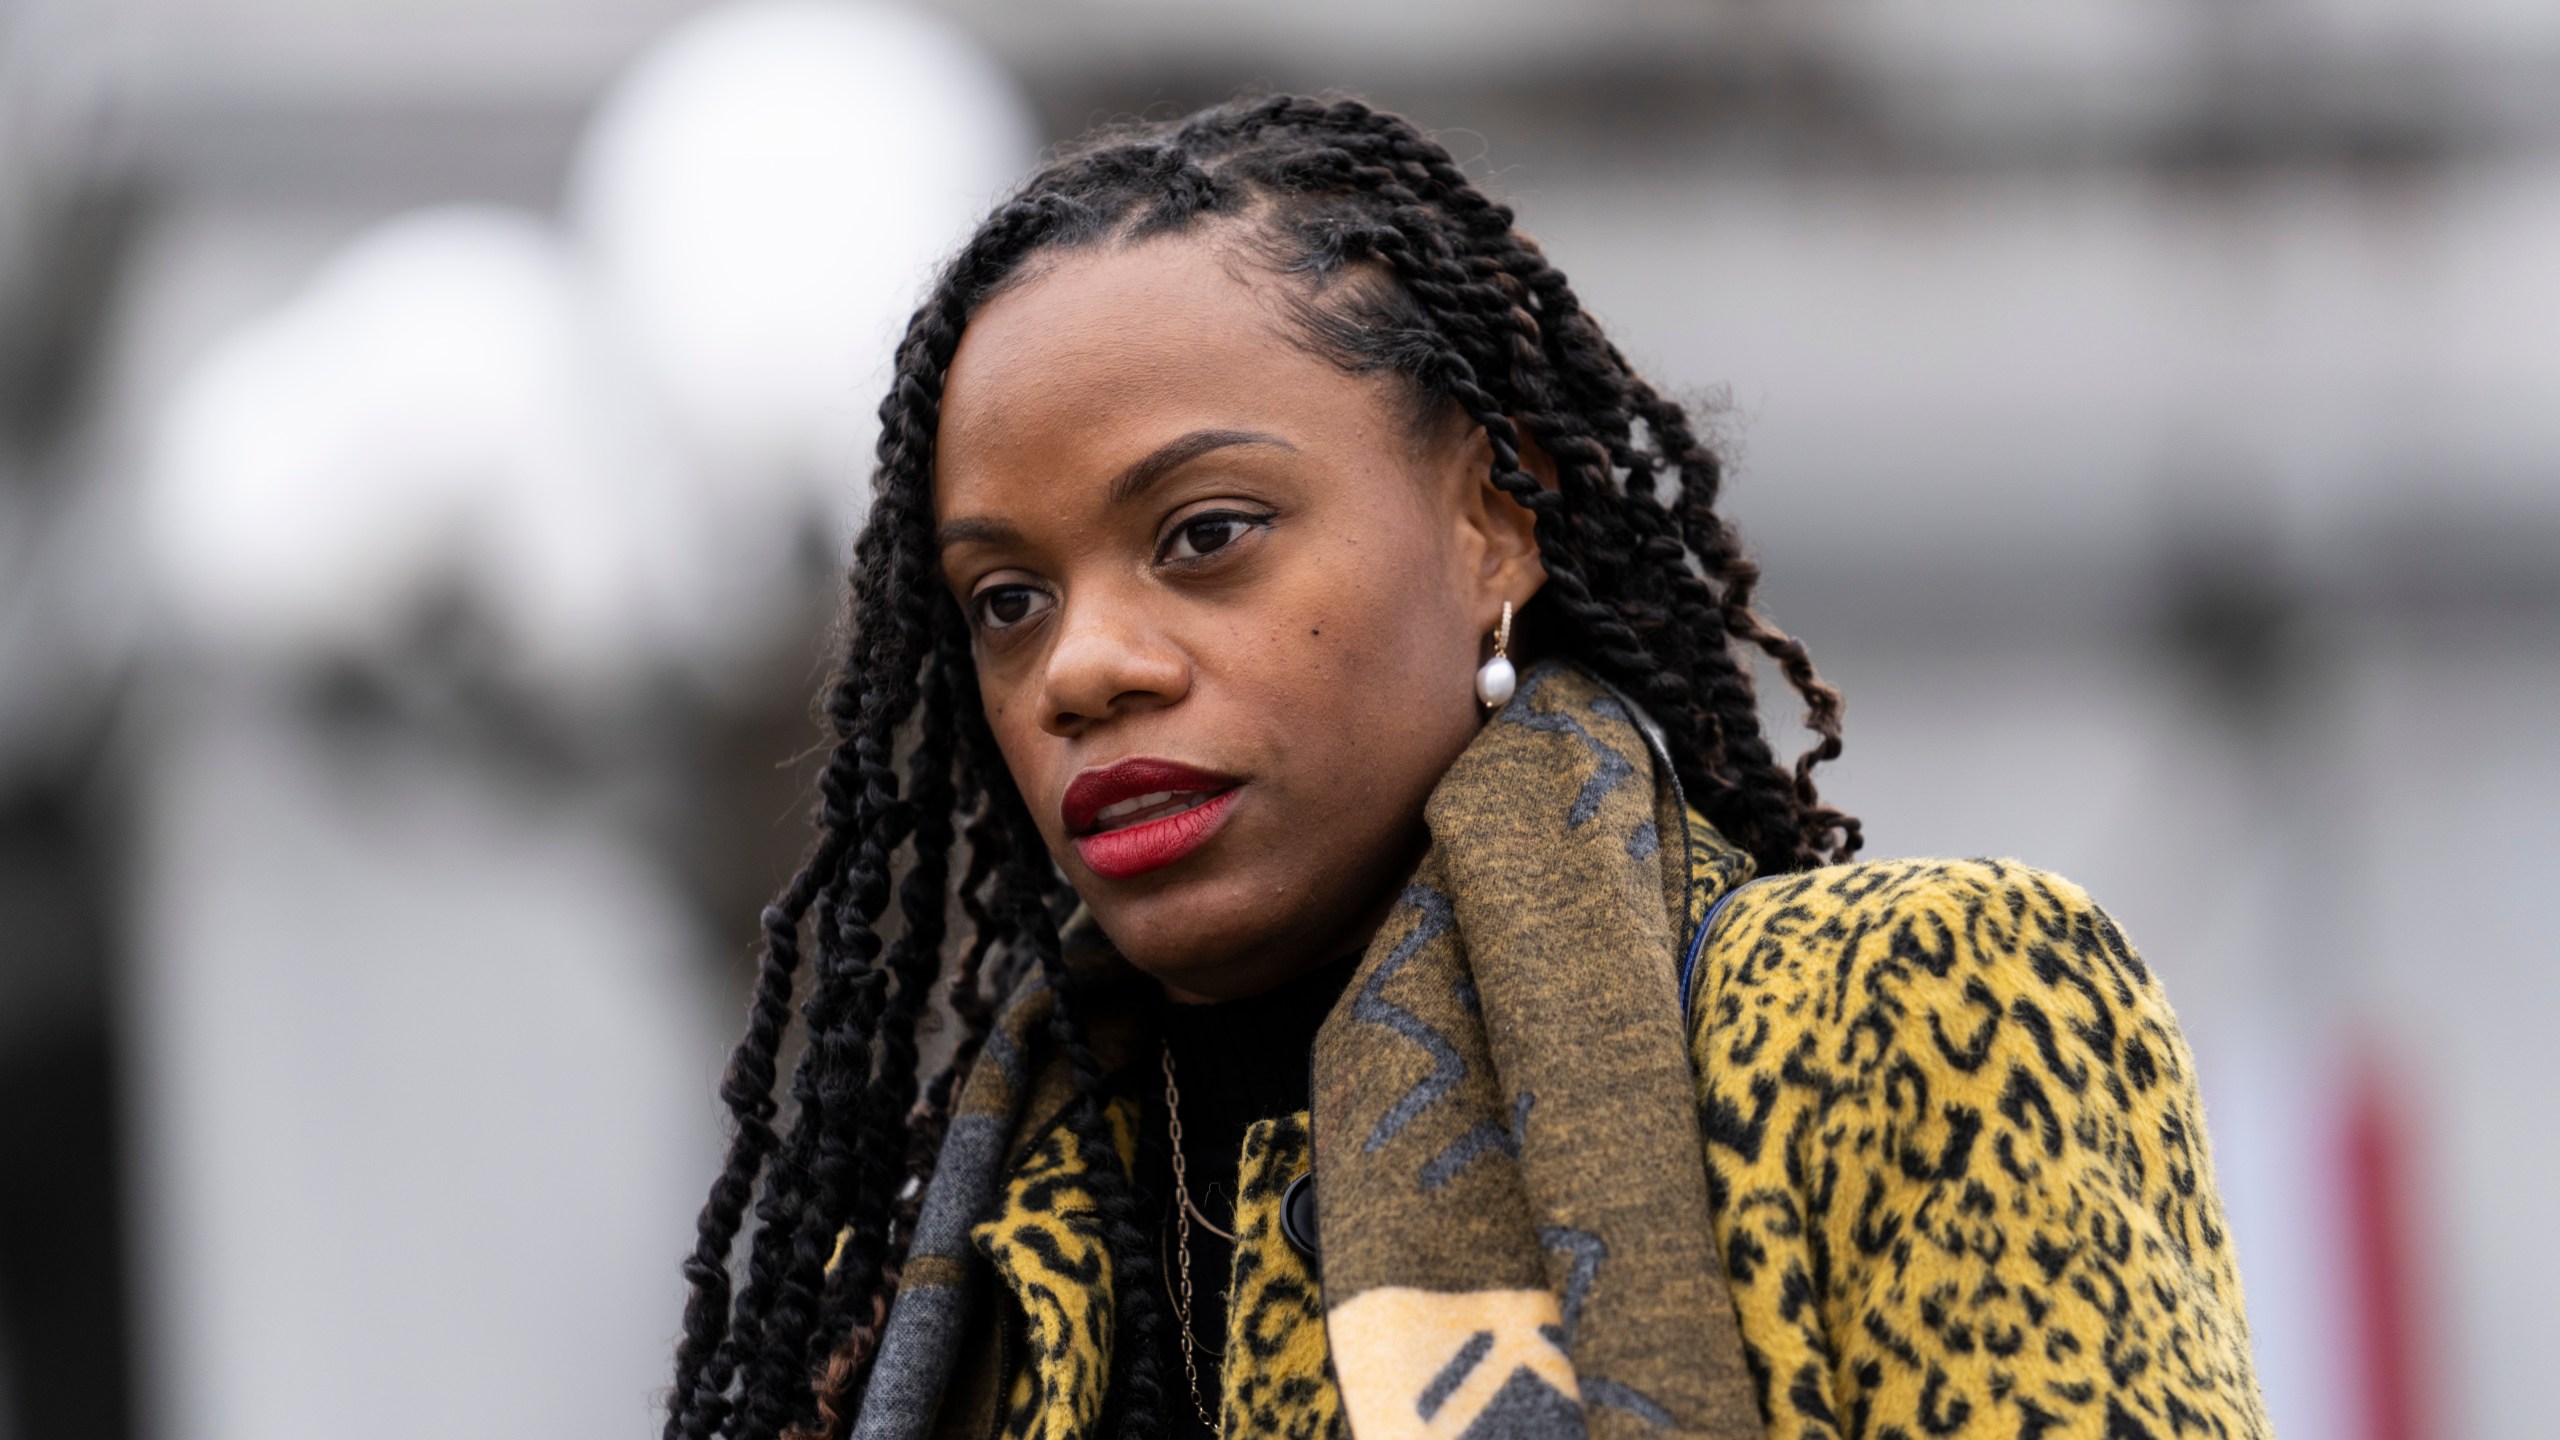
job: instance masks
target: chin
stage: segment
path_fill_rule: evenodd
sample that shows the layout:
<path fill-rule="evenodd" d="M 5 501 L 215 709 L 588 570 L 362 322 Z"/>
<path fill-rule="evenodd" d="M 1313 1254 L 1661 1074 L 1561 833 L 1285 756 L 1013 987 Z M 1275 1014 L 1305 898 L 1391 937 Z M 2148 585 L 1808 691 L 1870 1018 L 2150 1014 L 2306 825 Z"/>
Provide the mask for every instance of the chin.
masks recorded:
<path fill-rule="evenodd" d="M 1286 904 L 1282 897 L 1298 887 L 1275 888 L 1265 879 L 1218 877 L 1167 886 L 1153 894 L 1088 897 L 1095 916 L 1122 955 L 1140 970 L 1174 989 L 1211 999 L 1235 998 L 1267 989 L 1330 955 L 1308 956 L 1324 926 L 1301 905 Z"/>
<path fill-rule="evenodd" d="M 1253 914 L 1242 896 L 1195 893 L 1160 893 L 1094 904 L 1094 913 L 1118 950 L 1141 970 L 1187 989 L 1191 979 L 1205 979 L 1236 965 L 1270 936 L 1274 916 Z"/>

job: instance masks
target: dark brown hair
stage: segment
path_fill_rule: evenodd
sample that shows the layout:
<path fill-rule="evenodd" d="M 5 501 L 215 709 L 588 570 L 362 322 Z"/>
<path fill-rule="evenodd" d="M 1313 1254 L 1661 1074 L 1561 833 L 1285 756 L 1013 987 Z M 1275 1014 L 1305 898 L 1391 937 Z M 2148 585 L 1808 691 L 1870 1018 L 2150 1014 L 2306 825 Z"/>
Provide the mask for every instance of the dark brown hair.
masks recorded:
<path fill-rule="evenodd" d="M 992 213 L 946 268 L 906 333 L 882 416 L 873 503 L 852 562 L 847 650 L 825 706 L 836 744 L 820 784 L 819 839 L 806 865 L 764 915 L 765 950 L 748 1026 L 723 1086 L 736 1134 L 700 1218 L 667 1440 L 842 1434 L 850 1423 L 956 1086 L 986 1035 L 994 998 L 1036 968 L 1060 993 L 1052 1037 L 1072 1063 L 1080 1098 L 1067 1121 L 1088 1149 L 1124 1326 L 1105 1428 L 1144 1438 L 1167 1424 L 1155 1247 L 1101 1127 L 1103 1078 L 1078 1020 L 1079 995 L 1060 958 L 1057 926 L 1073 901 L 999 755 L 981 709 L 964 618 L 941 583 L 931 517 L 934 446 L 945 374 L 969 318 L 1037 253 L 1230 226 L 1293 288 L 1306 343 L 1354 372 L 1395 375 L 1411 387 L 1418 417 L 1461 413 L 1491 439 L 1492 481 L 1531 510 L 1549 583 L 1522 613 L 1523 649 L 1568 657 L 1640 700 L 1664 731 L 1691 802 L 1770 873 L 1846 858 L 1858 848 L 1858 823 L 1819 801 L 1811 771 L 1840 752 L 1840 697 L 1818 679 L 1803 648 L 1754 611 L 1757 568 L 1717 509 L 1722 467 L 1687 415 L 1634 372 L 1537 247 L 1413 124 L 1358 103 L 1276 97 L 1098 135 L 1048 164 Z M 1800 696 L 1817 742 L 1789 766 L 1765 739 L 1749 663 L 1765 655 Z M 932 992 L 944 980 L 960 1032 L 952 1063 L 920 1086 L 917 1034 Z M 805 951 L 813 957 L 788 1133 L 778 1133 L 777 1066 Z M 1552 491 L 1523 468 L 1523 436 L 1554 460 Z M 756 1222 L 744 1256 L 733 1256 L 751 1203 Z M 955 898 L 967 933 L 945 935 Z"/>

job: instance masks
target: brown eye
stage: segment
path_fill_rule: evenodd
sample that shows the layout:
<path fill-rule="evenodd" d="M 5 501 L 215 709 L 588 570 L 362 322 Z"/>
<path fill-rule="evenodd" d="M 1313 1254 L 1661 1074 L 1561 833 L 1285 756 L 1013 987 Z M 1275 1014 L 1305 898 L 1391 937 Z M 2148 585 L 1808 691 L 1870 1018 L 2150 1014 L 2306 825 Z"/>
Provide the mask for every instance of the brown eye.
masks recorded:
<path fill-rule="evenodd" d="M 1001 631 L 1037 617 L 1054 603 L 1051 597 L 1035 587 L 1017 584 L 995 586 L 981 592 L 974 601 L 977 622 L 983 629 Z"/>
<path fill-rule="evenodd" d="M 1224 548 L 1262 520 L 1258 517 L 1230 512 L 1218 512 L 1197 517 L 1180 525 L 1169 539 L 1160 558 L 1174 561 L 1198 559 Z"/>

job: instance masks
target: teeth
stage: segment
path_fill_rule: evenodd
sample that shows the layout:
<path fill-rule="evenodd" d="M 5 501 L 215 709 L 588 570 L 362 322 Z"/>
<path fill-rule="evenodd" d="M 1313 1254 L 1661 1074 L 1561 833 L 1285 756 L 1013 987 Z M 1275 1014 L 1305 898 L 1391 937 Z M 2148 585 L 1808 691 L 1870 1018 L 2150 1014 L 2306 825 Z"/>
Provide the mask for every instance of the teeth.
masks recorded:
<path fill-rule="evenodd" d="M 1200 792 L 1163 791 L 1139 796 L 1110 805 L 1096 812 L 1095 819 L 1098 824 L 1107 825 L 1113 822 L 1169 802 L 1179 797 L 1196 797 Z"/>

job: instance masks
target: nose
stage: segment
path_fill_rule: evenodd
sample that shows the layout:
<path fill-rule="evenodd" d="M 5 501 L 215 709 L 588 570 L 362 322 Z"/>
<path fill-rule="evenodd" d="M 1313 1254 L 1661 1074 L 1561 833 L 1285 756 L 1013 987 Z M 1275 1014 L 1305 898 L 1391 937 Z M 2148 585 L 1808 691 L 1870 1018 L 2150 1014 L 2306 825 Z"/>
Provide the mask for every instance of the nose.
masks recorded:
<path fill-rule="evenodd" d="M 1186 656 L 1133 607 L 1114 603 L 1108 596 L 1088 595 L 1062 605 L 1043 680 L 1041 723 L 1045 732 L 1071 739 L 1094 725 L 1127 713 L 1174 704 L 1186 694 L 1192 669 Z"/>

